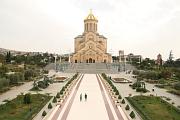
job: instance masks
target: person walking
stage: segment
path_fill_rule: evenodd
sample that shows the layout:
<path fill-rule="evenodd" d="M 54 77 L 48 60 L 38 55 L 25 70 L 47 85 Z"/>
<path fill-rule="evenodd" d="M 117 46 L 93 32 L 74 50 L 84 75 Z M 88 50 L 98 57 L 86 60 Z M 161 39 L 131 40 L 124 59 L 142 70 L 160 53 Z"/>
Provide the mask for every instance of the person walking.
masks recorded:
<path fill-rule="evenodd" d="M 80 103 L 82 100 L 82 92 L 80 95 Z"/>
<path fill-rule="evenodd" d="M 85 92 L 85 101 L 87 101 L 87 94 Z"/>

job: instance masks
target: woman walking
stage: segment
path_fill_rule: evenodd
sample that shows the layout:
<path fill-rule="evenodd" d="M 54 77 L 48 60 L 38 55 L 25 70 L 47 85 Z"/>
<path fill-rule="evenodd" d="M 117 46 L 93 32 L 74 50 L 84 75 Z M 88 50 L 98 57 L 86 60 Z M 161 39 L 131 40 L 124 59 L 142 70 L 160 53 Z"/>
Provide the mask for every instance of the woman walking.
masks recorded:
<path fill-rule="evenodd" d="M 82 100 L 82 92 L 80 95 L 80 103 Z"/>

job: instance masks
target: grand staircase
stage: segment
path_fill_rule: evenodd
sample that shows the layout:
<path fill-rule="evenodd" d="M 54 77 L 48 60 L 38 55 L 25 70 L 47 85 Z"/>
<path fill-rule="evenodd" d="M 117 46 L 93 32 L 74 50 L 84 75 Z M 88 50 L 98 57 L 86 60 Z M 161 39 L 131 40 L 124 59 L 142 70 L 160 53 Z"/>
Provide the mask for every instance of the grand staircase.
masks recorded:
<path fill-rule="evenodd" d="M 64 71 L 67 72 L 73 72 L 88 73 L 104 73 L 102 72 L 107 73 L 109 72 L 109 69 L 108 69 L 106 64 L 104 63 L 75 63 L 71 66 L 69 66 L 69 68 Z"/>
<path fill-rule="evenodd" d="M 46 69 L 51 70 L 49 69 L 54 69 L 56 68 L 57 72 L 58 71 L 69 73 L 77 73 L 75 72 L 84 73 L 96 74 L 100 73 L 115 74 L 119 72 L 118 68 L 119 69 L 120 67 L 120 71 L 123 71 L 124 69 L 124 65 L 122 65 L 118 63 L 63 63 L 57 64 L 55 68 L 55 63 L 54 65 L 53 63 L 46 66 Z M 132 65 L 128 64 L 126 64 L 126 70 L 131 70 L 135 69 Z"/>

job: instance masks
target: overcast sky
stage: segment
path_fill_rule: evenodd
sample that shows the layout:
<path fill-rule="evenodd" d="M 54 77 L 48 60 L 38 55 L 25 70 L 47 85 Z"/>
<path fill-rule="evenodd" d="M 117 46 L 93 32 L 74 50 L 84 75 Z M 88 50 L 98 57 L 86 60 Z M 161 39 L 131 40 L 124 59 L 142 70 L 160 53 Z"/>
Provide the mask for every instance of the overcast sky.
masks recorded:
<path fill-rule="evenodd" d="M 98 19 L 98 32 L 108 38 L 108 51 L 114 54 L 118 54 L 118 50 L 125 50 L 125 54 L 131 53 L 140 54 L 144 57 L 156 58 L 157 54 L 161 53 L 164 59 L 166 60 L 169 54 L 170 50 L 172 50 L 175 58 L 180 58 L 180 0 L 88 0 L 19 0 L 0 0 L 0 47 L 3 48 L 26 51 L 37 51 L 57 53 L 66 53 L 74 51 L 74 37 L 75 37 L 83 32 L 83 20 L 88 14 L 90 9 L 92 9 L 93 13 Z"/>

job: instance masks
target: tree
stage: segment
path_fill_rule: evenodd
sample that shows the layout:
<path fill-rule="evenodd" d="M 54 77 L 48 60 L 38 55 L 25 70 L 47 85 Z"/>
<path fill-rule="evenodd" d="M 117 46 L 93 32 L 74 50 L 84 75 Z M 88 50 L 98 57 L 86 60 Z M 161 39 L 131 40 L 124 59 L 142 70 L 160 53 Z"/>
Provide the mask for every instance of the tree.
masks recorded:
<path fill-rule="evenodd" d="M 171 71 L 167 70 L 162 70 L 164 71 L 161 71 L 160 75 L 161 77 L 166 79 L 171 77 L 172 75 Z"/>
<path fill-rule="evenodd" d="M 52 104 L 50 102 L 48 105 L 48 109 L 52 109 Z"/>
<path fill-rule="evenodd" d="M 5 56 L 1 54 L 0 55 L 0 63 L 5 63 Z"/>
<path fill-rule="evenodd" d="M 60 94 L 59 91 L 56 95 L 56 98 L 60 98 Z"/>
<path fill-rule="evenodd" d="M 52 102 L 54 103 L 58 102 L 57 101 L 56 97 L 54 97 Z"/>
<path fill-rule="evenodd" d="M 119 94 L 118 99 L 122 99 L 121 94 L 120 96 Z"/>
<path fill-rule="evenodd" d="M 8 53 L 7 51 L 6 58 L 6 63 L 10 63 L 11 61 L 11 55 L 10 50 Z"/>
<path fill-rule="evenodd" d="M 25 70 L 24 75 L 25 80 L 29 80 L 30 78 L 35 76 L 33 70 Z"/>
<path fill-rule="evenodd" d="M 4 77 L 8 71 L 8 69 L 5 65 L 1 65 L 3 66 L 0 66 L 0 77 Z"/>
<path fill-rule="evenodd" d="M 127 104 L 125 108 L 127 110 L 131 109 L 130 108 L 128 104 Z"/>
<path fill-rule="evenodd" d="M 133 111 L 129 114 L 132 119 L 135 118 L 135 115 Z"/>
<path fill-rule="evenodd" d="M 31 97 L 29 93 L 28 93 L 24 95 L 24 104 L 30 104 L 31 102 Z"/>
<path fill-rule="evenodd" d="M 46 114 L 47 114 L 45 110 L 44 110 L 42 114 L 42 116 L 46 116 Z"/>
<path fill-rule="evenodd" d="M 117 90 L 115 94 L 118 95 L 119 95 L 119 91 Z"/>
<path fill-rule="evenodd" d="M 9 79 L 4 78 L 0 78 L 0 89 L 4 88 L 5 87 L 9 86 Z"/>
<path fill-rule="evenodd" d="M 125 100 L 123 98 L 122 103 L 123 104 L 125 104 Z"/>
<path fill-rule="evenodd" d="M 11 85 L 18 84 L 19 79 L 18 78 L 17 74 L 12 74 L 8 75 L 8 77 L 9 81 L 10 79 L 10 83 Z"/>

